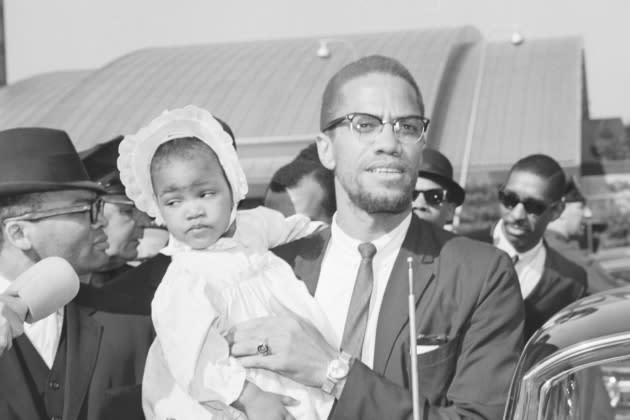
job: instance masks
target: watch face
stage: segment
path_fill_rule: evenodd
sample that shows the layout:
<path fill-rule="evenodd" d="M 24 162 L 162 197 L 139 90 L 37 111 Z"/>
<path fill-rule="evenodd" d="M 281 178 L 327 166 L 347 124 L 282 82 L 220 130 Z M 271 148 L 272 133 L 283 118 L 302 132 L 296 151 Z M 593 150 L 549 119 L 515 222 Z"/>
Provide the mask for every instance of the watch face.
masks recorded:
<path fill-rule="evenodd" d="M 339 360 L 333 360 L 329 366 L 329 372 L 328 372 L 330 377 L 337 380 L 342 379 L 348 374 L 348 365 Z"/>

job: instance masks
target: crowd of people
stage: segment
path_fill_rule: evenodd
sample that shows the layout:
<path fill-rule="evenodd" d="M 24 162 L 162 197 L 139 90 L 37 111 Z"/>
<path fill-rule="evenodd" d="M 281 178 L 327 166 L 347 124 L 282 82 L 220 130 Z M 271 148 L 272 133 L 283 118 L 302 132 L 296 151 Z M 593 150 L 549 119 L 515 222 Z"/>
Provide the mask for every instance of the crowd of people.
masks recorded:
<path fill-rule="evenodd" d="M 248 189 L 231 126 L 206 110 L 191 106 L 164 112 L 140 129 L 78 154 L 66 132 L 48 128 L 14 128 L 0 133 L 0 419 L 410 419 L 412 411 L 410 352 L 416 354 L 421 419 L 498 419 L 502 416 L 512 375 L 525 341 L 560 309 L 585 295 L 614 286 L 614 281 L 574 244 L 589 211 L 576 179 L 568 178 L 556 160 L 540 153 L 521 158 L 510 170 L 497 195 L 501 216 L 491 229 L 462 235 L 448 230 L 457 208 L 465 202 L 466 192 L 453 178 L 453 168 L 446 155 L 425 146 L 428 120 L 421 92 L 411 73 L 398 60 L 369 55 L 346 65 L 329 80 L 322 97 L 319 137 L 272 177 L 261 208 L 238 210 Z M 45 319 L 26 325 L 15 309 L 17 294 L 3 293 L 24 271 L 49 255 L 65 258 L 82 279 L 76 298 Z M 416 299 L 416 343 L 410 343 L 407 303 L 409 267 Z M 165 233 L 139 258 L 138 246 L 147 228 Z"/>

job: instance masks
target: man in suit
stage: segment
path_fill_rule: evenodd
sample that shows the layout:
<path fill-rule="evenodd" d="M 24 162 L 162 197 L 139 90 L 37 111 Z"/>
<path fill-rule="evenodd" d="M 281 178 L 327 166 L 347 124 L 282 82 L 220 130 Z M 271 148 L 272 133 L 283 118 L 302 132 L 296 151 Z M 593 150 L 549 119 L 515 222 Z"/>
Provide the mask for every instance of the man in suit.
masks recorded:
<path fill-rule="evenodd" d="M 443 227 L 452 221 L 457 207 L 463 204 L 465 197 L 465 191 L 458 183 L 453 180 L 453 168 L 448 158 L 437 150 L 426 148 L 422 152 L 422 157 L 417 179 L 413 194 L 413 201 L 412 205 L 414 212 L 418 217 Z"/>
<path fill-rule="evenodd" d="M 545 240 L 548 245 L 570 260 L 582 267 L 587 272 L 588 288 L 588 294 L 595 293 L 624 285 L 623 281 L 617 280 L 605 271 L 601 265 L 587 250 L 581 249 L 578 242 L 584 233 L 585 220 L 591 217 L 591 211 L 587 205 L 586 198 L 581 192 L 575 179 L 571 178 L 568 182 L 564 197 L 565 208 L 560 216 L 548 225 L 545 235 Z"/>
<path fill-rule="evenodd" d="M 498 195 L 501 215 L 501 219 L 491 230 L 472 233 L 471 237 L 491 243 L 507 253 L 514 260 L 526 311 L 525 336 L 526 340 L 554 314 L 565 306 L 586 295 L 586 274 L 584 270 L 551 247 L 543 238 L 547 226 L 561 215 L 565 207 L 563 198 L 566 182 L 564 171 L 554 159 L 546 155 L 534 154 L 521 159 L 513 165 Z"/>
<path fill-rule="evenodd" d="M 103 312 L 72 302 L 59 311 L 40 321 L 24 326 L 25 334 L 14 340 L 12 348 L 0 356 L 0 418 L 13 420 L 54 419 L 83 420 L 118 418 L 131 419 L 142 418 L 140 389 L 145 357 L 154 336 L 149 317 L 129 316 Z M 108 241 L 103 229 L 107 222 L 103 217 L 101 196 L 103 188 L 90 180 L 66 132 L 44 128 L 18 128 L 0 132 L 0 292 L 4 291 L 19 275 L 42 258 L 56 256 L 66 259 L 80 276 L 85 276 L 107 263 Z"/>
<path fill-rule="evenodd" d="M 412 411 L 410 349 L 418 361 L 420 416 L 425 419 L 498 419 L 502 415 L 510 380 L 522 346 L 523 307 L 513 266 L 507 256 L 493 248 L 450 233 L 413 215 L 410 200 L 418 172 L 427 121 L 420 91 L 408 70 L 394 59 L 371 55 L 345 66 L 329 82 L 323 96 L 320 124 L 322 132 L 317 141 L 319 156 L 324 166 L 334 171 L 337 208 L 330 230 L 278 248 L 277 253 L 288 261 L 327 314 L 338 341 L 330 344 L 309 324 L 290 315 L 257 319 L 235 326 L 230 335 L 232 355 L 239 357 L 242 365 L 273 370 L 308 385 L 320 388 L 337 398 L 330 419 L 409 419 Z M 417 340 L 410 344 L 407 307 L 408 287 L 408 258 L 413 269 L 413 290 L 416 298 Z"/>

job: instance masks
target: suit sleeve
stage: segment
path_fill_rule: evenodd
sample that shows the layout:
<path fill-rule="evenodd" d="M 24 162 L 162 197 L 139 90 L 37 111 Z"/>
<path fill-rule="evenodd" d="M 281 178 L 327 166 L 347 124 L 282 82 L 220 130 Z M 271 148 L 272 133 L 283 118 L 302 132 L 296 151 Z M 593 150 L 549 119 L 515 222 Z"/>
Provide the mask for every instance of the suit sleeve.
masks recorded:
<path fill-rule="evenodd" d="M 421 418 L 426 420 L 449 419 L 498 419 L 502 416 L 512 375 L 522 348 L 524 315 L 523 305 L 516 275 L 506 255 L 493 254 L 493 260 L 486 264 L 481 261 L 475 261 L 475 265 L 489 267 L 474 306 L 468 314 L 468 318 L 460 332 L 462 341 L 453 376 L 442 400 L 435 405 L 420 394 Z M 409 391 L 371 370 L 364 364 L 356 362 L 351 369 L 342 393 L 331 415 L 332 420 L 352 419 L 359 418 L 366 420 L 388 419 L 399 420 L 412 418 L 412 404 Z"/>

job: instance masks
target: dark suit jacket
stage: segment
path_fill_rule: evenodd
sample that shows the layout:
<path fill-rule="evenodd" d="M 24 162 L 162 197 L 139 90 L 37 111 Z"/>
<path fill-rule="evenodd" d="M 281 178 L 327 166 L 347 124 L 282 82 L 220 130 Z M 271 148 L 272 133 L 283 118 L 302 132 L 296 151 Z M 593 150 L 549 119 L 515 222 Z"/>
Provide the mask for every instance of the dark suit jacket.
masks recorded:
<path fill-rule="evenodd" d="M 67 349 L 66 360 L 66 386 L 64 400 L 64 420 L 92 419 L 143 419 L 141 404 L 141 384 L 146 355 L 153 339 L 153 334 L 150 318 L 142 316 L 132 316 L 100 312 L 70 302 L 65 308 Z M 0 356 L 0 417 L 4 420 L 33 420 L 38 418 L 30 388 L 14 347 Z M 26 336 L 21 336 L 12 343 L 19 348 L 21 340 L 27 340 Z"/>
<path fill-rule="evenodd" d="M 569 304 L 587 295 L 587 279 L 585 270 L 569 260 L 555 250 L 545 241 L 544 244 L 547 254 L 541 279 L 532 292 L 524 299 L 525 309 L 525 340 L 529 339 L 533 333 L 541 327 L 554 314 Z M 492 229 L 472 233 L 470 237 L 492 244 Z"/>
<path fill-rule="evenodd" d="M 499 419 L 502 415 L 511 378 L 522 347 L 523 305 L 515 272 L 507 255 L 490 246 L 451 234 L 413 216 L 411 224 L 392 271 L 383 300 L 377 328 L 373 371 L 357 360 L 352 367 L 341 396 L 331 414 L 330 419 L 411 419 L 409 340 L 407 303 L 408 291 L 408 257 L 413 257 L 417 334 L 446 335 L 449 341 L 437 349 L 417 356 L 423 419 Z M 277 248 L 276 253 L 291 264 L 297 276 L 305 282 L 312 294 L 316 289 L 322 261 L 330 235 L 330 230 Z"/>
<path fill-rule="evenodd" d="M 162 279 L 172 258 L 162 254 L 158 254 L 132 269 L 126 271 L 105 284 L 101 289 L 82 284 L 78 295 L 75 300 L 86 306 L 106 311 L 124 314 L 151 315 L 151 303 L 156 290 Z"/>

